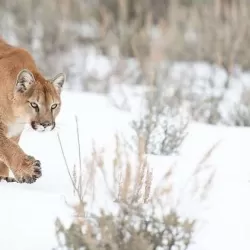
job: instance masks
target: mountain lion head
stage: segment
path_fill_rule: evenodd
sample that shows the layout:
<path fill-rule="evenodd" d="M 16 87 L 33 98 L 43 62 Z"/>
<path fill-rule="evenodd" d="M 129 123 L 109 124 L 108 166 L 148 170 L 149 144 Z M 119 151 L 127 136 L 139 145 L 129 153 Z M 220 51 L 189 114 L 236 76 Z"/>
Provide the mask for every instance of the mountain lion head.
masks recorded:
<path fill-rule="evenodd" d="M 65 76 L 62 72 L 51 79 L 45 79 L 38 73 L 33 73 L 27 69 L 23 69 L 18 73 L 15 86 L 14 93 L 14 98 L 15 112 L 19 117 L 23 119 L 25 123 L 29 123 L 32 128 L 36 131 L 50 131 L 54 129 L 56 124 L 55 120 L 60 111 L 61 105 L 61 97 L 60 99 L 61 90 L 65 81 Z"/>

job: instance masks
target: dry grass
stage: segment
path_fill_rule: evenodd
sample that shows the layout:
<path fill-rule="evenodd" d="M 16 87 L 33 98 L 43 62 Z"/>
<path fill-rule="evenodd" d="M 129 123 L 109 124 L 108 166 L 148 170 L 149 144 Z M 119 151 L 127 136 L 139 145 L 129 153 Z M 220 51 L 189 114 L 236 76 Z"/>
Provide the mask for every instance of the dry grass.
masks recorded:
<path fill-rule="evenodd" d="M 227 5 L 217 0 L 211 1 L 201 1 L 186 5 L 182 1 L 174 0 L 165 1 L 163 0 L 156 4 L 151 1 L 109 0 L 101 1 L 99 5 L 90 5 L 86 12 L 93 14 L 93 18 L 97 20 L 101 31 L 98 46 L 108 54 L 118 50 L 120 55 L 138 58 L 145 72 L 148 72 L 146 67 L 166 59 L 175 60 L 191 60 L 191 61 L 204 60 L 221 66 L 230 72 L 235 63 L 239 63 L 243 66 L 248 66 L 247 57 L 244 53 L 249 53 L 247 42 L 249 34 L 248 30 L 250 25 L 249 12 L 250 9 L 247 0 L 243 0 L 239 3 L 235 1 Z"/>
<path fill-rule="evenodd" d="M 233 1 L 231 4 L 221 0 L 203 1 L 158 0 L 157 4 L 151 0 L 146 1 L 138 0 L 101 0 L 94 3 L 88 1 L 68 0 L 48 2 L 33 0 L 25 0 L 25 2 L 0 0 L 0 12 L 10 15 L 4 21 L 0 32 L 8 37 L 15 35 L 18 42 L 32 50 L 47 66 L 51 54 L 71 50 L 76 44 L 94 45 L 104 53 L 109 55 L 138 58 L 145 73 L 155 64 L 167 59 L 174 60 L 189 60 L 194 61 L 203 60 L 223 66 L 230 73 L 235 63 L 249 68 L 248 56 L 249 52 L 248 45 L 250 19 L 249 18 L 249 5 L 247 0 Z M 53 65 L 52 61 L 47 69 Z M 92 31 L 86 29 L 87 25 Z M 85 25 L 85 30 L 81 28 Z"/>

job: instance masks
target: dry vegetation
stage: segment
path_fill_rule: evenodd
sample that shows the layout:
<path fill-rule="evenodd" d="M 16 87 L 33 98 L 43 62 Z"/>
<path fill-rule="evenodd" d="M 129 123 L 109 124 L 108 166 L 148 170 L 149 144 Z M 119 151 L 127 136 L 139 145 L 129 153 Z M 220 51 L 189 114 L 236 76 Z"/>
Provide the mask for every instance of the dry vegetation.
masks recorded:
<path fill-rule="evenodd" d="M 144 144 L 145 148 L 144 151 L 149 154 L 160 155 L 172 155 L 178 153 L 178 149 L 181 144 L 185 138 L 187 133 L 188 119 L 181 112 L 179 105 L 174 102 L 173 99 L 169 99 L 167 94 L 163 86 L 157 86 L 157 88 L 154 88 L 149 91 L 145 93 L 145 105 L 142 106 L 139 112 L 138 119 L 134 119 L 131 123 L 131 126 L 134 131 L 134 139 L 136 146 L 138 139 L 143 138 L 145 140 Z"/>
<path fill-rule="evenodd" d="M 202 203 L 208 194 L 213 181 L 214 171 L 211 165 L 207 164 L 213 152 L 218 144 L 214 145 L 195 166 L 187 181 L 180 191 L 179 197 L 174 196 L 176 189 L 173 179 L 178 161 L 173 164 L 166 164 L 162 163 L 166 170 L 159 183 L 153 185 L 154 168 L 150 162 L 150 156 L 145 151 L 145 137 L 138 138 L 135 152 L 128 147 L 122 136 L 116 135 L 112 152 L 112 160 L 107 160 L 106 156 L 110 154 L 110 149 L 99 148 L 94 143 L 91 155 L 78 165 L 73 167 L 67 165 L 67 159 L 65 161 L 74 191 L 78 198 L 78 203 L 71 206 L 75 213 L 75 217 L 70 226 L 66 226 L 58 217 L 55 224 L 58 243 L 57 249 L 77 249 L 130 250 L 147 249 L 152 250 L 161 248 L 169 250 L 178 249 L 186 249 L 193 243 L 197 227 L 201 222 L 194 218 L 183 216 L 178 212 L 178 208 L 182 203 L 183 194 L 186 199 L 188 194 Z M 93 213 L 88 203 L 100 198 L 97 191 L 102 182 L 109 193 L 105 201 L 105 207 L 100 207 L 100 212 Z M 81 157 L 81 147 L 78 143 L 79 157 Z M 64 157 L 63 147 L 59 135 L 59 140 Z M 113 209 L 108 209 L 112 203 Z M 201 182 L 200 176 L 204 177 Z M 100 173 L 102 178 L 98 178 Z M 191 192 L 182 192 L 187 190 Z M 78 137 L 79 132 L 77 128 Z"/>

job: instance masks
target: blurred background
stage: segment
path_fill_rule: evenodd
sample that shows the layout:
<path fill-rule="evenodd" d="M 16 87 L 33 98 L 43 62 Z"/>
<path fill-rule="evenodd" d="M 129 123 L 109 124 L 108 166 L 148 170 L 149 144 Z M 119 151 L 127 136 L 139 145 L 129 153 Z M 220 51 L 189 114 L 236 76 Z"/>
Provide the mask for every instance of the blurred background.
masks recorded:
<path fill-rule="evenodd" d="M 223 123 L 229 125 L 249 126 L 250 121 L 243 117 L 249 112 L 246 107 L 249 93 L 247 89 L 248 84 L 244 77 L 249 68 L 249 48 L 248 44 L 250 32 L 249 0 L 95 0 L 91 1 L 83 0 L 64 0 L 48 1 L 30 0 L 16 1 L 0 0 L 0 31 L 3 37 L 11 43 L 25 47 L 34 55 L 41 70 L 47 75 L 54 75 L 54 72 L 63 71 L 67 74 L 67 89 L 96 92 L 110 94 L 113 88 L 118 88 L 124 84 L 135 85 L 154 85 L 168 90 L 169 100 L 176 105 L 181 105 L 191 114 L 193 119 L 211 124 Z M 234 89 L 234 95 L 229 91 Z"/>

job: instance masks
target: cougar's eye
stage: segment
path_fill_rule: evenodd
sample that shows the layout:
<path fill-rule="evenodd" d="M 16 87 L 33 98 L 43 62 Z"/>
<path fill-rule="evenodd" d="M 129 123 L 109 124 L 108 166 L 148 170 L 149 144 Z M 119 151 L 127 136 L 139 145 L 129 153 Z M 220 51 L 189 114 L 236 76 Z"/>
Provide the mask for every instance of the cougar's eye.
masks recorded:
<path fill-rule="evenodd" d="M 36 109 L 37 107 L 38 109 L 38 105 L 36 103 L 32 102 L 30 102 L 31 107 Z"/>
<path fill-rule="evenodd" d="M 35 109 L 36 112 L 39 112 L 39 108 L 38 104 L 34 102 L 30 102 L 30 106 Z"/>
<path fill-rule="evenodd" d="M 57 104 L 53 104 L 51 107 L 51 109 L 55 109 L 57 106 Z"/>

